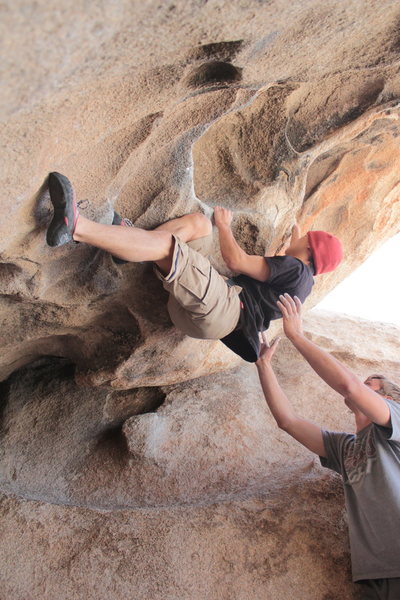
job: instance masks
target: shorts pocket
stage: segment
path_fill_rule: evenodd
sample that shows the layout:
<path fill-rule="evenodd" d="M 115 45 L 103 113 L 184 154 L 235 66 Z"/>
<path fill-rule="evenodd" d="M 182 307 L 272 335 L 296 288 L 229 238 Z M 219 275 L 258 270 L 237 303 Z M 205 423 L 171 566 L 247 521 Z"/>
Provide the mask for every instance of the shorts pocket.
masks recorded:
<path fill-rule="evenodd" d="M 179 284 L 193 296 L 197 301 L 203 305 L 206 305 L 210 296 L 211 290 L 211 280 L 212 272 L 211 265 L 208 264 L 206 268 L 202 265 L 190 265 L 184 270 L 179 279 Z"/>

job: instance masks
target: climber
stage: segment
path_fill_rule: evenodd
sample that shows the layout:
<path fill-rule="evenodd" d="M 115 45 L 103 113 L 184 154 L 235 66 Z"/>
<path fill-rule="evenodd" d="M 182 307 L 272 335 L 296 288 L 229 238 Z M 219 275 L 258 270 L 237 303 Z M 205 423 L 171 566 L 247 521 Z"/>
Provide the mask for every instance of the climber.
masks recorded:
<path fill-rule="evenodd" d="M 400 539 L 398 531 L 400 522 L 400 388 L 381 375 L 370 375 L 363 383 L 345 366 L 305 337 L 302 330 L 301 301 L 286 294 L 281 296 L 278 305 L 283 317 L 284 334 L 309 363 L 316 373 L 333 389 L 343 396 L 346 405 L 355 415 L 356 434 L 339 433 L 323 430 L 317 425 L 298 416 L 280 386 L 271 365 L 271 360 L 277 347 L 279 337 L 270 347 L 265 333 L 262 334 L 263 341 L 259 358 L 256 363 L 261 385 L 269 408 L 279 427 L 320 457 L 321 465 L 342 474 L 350 534 L 353 580 L 362 586 L 362 599 L 395 600 L 400 599 Z"/>
<path fill-rule="evenodd" d="M 134 227 L 129 221 L 114 213 L 113 225 L 98 224 L 80 215 L 75 201 L 73 187 L 66 176 L 54 172 L 49 175 L 49 190 L 54 213 L 47 232 L 47 243 L 51 246 L 60 246 L 73 240 L 89 244 L 107 251 L 119 262 L 132 262 L 151 261 L 155 263 L 155 272 L 169 293 L 168 311 L 175 326 L 189 336 L 202 339 L 219 339 L 246 361 L 256 362 L 260 347 L 258 332 L 268 328 L 271 320 L 281 317 L 275 303 L 280 293 L 287 292 L 298 295 L 302 301 L 310 294 L 313 283 L 313 275 L 332 271 L 342 260 L 342 248 L 339 239 L 325 232 L 312 231 L 301 238 L 297 224 L 293 227 L 291 240 L 285 256 L 263 257 L 246 254 L 236 242 L 230 228 L 232 212 L 220 207 L 215 208 L 214 219 L 219 232 L 222 256 L 229 267 L 241 275 L 227 280 L 214 269 L 206 258 L 187 244 L 212 232 L 212 223 L 204 214 L 194 213 L 171 220 L 150 231 Z"/>

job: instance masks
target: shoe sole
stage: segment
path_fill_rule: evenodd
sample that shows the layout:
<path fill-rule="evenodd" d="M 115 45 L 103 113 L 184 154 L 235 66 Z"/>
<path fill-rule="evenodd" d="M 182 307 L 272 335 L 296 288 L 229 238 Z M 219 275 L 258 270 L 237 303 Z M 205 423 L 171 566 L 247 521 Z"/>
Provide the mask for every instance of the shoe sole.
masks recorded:
<path fill-rule="evenodd" d="M 53 218 L 47 231 L 46 238 L 47 244 L 52 247 L 61 246 L 73 240 L 73 233 L 75 225 L 77 213 L 74 190 L 72 185 L 67 177 L 57 172 L 53 172 L 49 174 L 48 183 L 50 197 L 54 210 Z"/>

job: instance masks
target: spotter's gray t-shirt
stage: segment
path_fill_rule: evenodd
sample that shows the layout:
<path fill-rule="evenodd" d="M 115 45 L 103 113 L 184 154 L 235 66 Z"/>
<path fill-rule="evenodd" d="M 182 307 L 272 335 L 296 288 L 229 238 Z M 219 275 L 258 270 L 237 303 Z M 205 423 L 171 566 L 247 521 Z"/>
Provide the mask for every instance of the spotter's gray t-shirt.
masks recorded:
<path fill-rule="evenodd" d="M 351 434 L 323 431 L 323 437 L 327 458 L 320 457 L 321 465 L 342 474 L 349 527 L 353 580 L 389 578 L 400 577 L 400 404 L 390 400 L 386 400 L 391 412 L 391 428 L 386 428 L 372 423 L 355 435 Z"/>

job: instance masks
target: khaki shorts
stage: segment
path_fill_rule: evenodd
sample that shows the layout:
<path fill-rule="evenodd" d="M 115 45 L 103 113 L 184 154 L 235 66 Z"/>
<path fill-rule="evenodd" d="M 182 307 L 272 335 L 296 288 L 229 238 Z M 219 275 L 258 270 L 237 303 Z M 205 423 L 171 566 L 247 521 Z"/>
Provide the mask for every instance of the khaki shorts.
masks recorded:
<path fill-rule="evenodd" d="M 240 303 L 239 294 L 241 290 L 240 286 L 228 286 L 225 279 L 212 267 L 208 259 L 174 236 L 175 244 L 171 269 L 168 275 L 164 277 L 156 267 L 155 271 L 157 276 L 162 282 L 164 289 L 169 292 L 168 310 L 172 321 L 176 327 L 191 337 L 203 339 L 220 339 L 234 330 L 239 320 L 240 312 Z"/>

